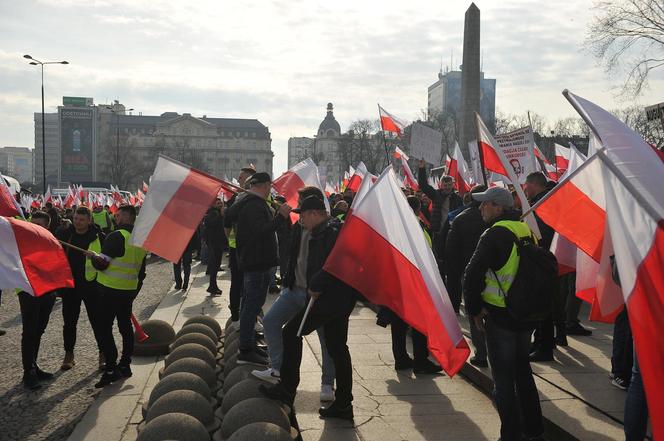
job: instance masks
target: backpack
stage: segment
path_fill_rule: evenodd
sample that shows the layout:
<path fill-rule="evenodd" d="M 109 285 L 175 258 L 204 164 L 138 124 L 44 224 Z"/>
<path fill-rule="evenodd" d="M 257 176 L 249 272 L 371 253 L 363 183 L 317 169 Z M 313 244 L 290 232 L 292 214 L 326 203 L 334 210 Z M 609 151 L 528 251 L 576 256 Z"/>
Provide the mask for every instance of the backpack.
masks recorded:
<path fill-rule="evenodd" d="M 558 265 L 555 256 L 547 249 L 540 247 L 530 238 L 520 239 L 514 234 L 514 243 L 517 248 L 517 252 L 520 258 L 516 276 L 509 290 L 505 293 L 499 283 L 499 287 L 505 298 L 506 308 L 513 318 L 519 321 L 529 322 L 534 321 L 541 321 L 551 314 L 553 305 L 553 299 L 558 286 Z"/>

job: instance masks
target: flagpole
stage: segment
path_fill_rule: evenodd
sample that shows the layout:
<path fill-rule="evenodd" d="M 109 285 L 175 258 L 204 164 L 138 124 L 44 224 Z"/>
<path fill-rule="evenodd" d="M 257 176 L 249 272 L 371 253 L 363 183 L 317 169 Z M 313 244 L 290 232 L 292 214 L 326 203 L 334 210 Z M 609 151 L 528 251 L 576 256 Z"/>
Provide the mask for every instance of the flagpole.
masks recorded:
<path fill-rule="evenodd" d="M 297 334 L 298 337 L 302 337 L 301 336 L 305 322 L 315 301 L 314 297 L 310 298 L 307 306 L 305 311 L 300 325 Z"/>
<path fill-rule="evenodd" d="M 489 183 L 487 178 L 486 171 L 484 163 L 484 158 L 483 153 L 480 142 L 480 134 L 479 127 L 477 123 L 477 119 L 480 116 L 475 111 L 476 123 L 476 140 L 478 151 L 480 162 L 482 172 L 482 176 L 484 180 L 484 184 L 488 189 Z"/>
<path fill-rule="evenodd" d="M 379 120 L 381 128 L 381 132 L 385 151 L 386 155 L 387 164 L 385 165 L 390 165 L 391 161 L 389 153 L 386 142 L 385 133 L 385 132 L 382 121 L 379 102 L 377 104 L 379 112 Z"/>

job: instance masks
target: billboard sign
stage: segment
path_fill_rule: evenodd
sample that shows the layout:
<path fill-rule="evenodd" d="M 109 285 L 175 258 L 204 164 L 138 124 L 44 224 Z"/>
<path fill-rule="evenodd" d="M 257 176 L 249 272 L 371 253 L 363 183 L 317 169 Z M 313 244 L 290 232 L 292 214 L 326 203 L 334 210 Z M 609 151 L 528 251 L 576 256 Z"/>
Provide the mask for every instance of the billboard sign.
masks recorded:
<path fill-rule="evenodd" d="M 77 108 L 60 108 L 61 164 L 61 170 L 60 181 L 65 182 L 93 181 L 93 142 L 94 138 L 93 129 L 94 116 L 93 109 Z"/>
<path fill-rule="evenodd" d="M 93 105 L 93 98 L 89 97 L 77 97 L 63 96 L 63 106 L 69 106 L 84 107 Z"/>

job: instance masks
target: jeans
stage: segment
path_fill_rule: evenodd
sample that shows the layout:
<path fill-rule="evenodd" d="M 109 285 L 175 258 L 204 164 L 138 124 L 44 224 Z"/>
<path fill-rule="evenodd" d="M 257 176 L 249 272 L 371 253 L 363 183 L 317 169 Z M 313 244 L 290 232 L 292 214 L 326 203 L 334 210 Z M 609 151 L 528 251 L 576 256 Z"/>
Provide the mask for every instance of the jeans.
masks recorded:
<path fill-rule="evenodd" d="M 255 329 L 256 319 L 261 311 L 266 299 L 269 286 L 270 276 L 270 270 L 262 271 L 244 271 L 244 293 L 242 305 L 240 312 L 240 352 L 247 352 L 253 351 L 255 347 Z"/>
<path fill-rule="evenodd" d="M 217 280 L 217 275 L 220 268 L 223 253 L 223 249 L 220 247 L 209 246 L 208 251 L 209 252 L 207 269 L 209 273 L 209 289 L 218 289 Z"/>
<path fill-rule="evenodd" d="M 633 363 L 632 350 L 633 349 L 632 336 L 628 317 L 627 308 L 624 308 L 616 317 L 614 325 L 612 354 L 611 359 L 611 372 L 615 375 L 625 380 L 629 380 L 631 373 Z"/>
<path fill-rule="evenodd" d="M 132 306 L 136 293 L 135 291 L 128 291 L 111 289 L 103 286 L 99 286 L 99 291 L 100 295 L 99 302 L 100 317 L 99 318 L 99 333 L 101 340 L 102 348 L 106 362 L 106 368 L 108 371 L 113 370 L 116 366 L 118 353 L 113 334 L 113 322 L 117 319 L 118 326 L 122 339 L 123 346 L 122 351 L 122 355 L 119 364 L 123 366 L 128 366 L 130 365 L 134 347 L 134 332 L 131 320 Z"/>
<path fill-rule="evenodd" d="M 307 298 L 306 290 L 296 287 L 291 288 L 284 288 L 264 318 L 263 323 L 272 368 L 278 371 L 281 370 L 283 355 L 283 338 L 282 333 L 284 325 L 290 321 L 294 316 L 306 306 Z M 335 376 L 334 365 L 333 361 L 329 355 L 326 347 L 323 328 L 318 328 L 317 333 L 320 341 L 322 354 L 322 373 L 321 384 L 328 385 L 333 385 Z"/>
<path fill-rule="evenodd" d="M 527 437 L 536 437 L 543 435 L 542 413 L 537 389 L 533 377 L 529 361 L 530 336 L 531 330 L 519 331 L 514 331 L 503 328 L 491 321 L 490 316 L 486 326 L 486 338 L 489 361 L 494 382 L 494 398 L 501 422 L 501 441 L 520 441 L 523 434 Z"/>
<path fill-rule="evenodd" d="M 644 388 L 640 371 L 636 352 L 634 352 L 634 360 L 631 381 L 628 389 L 624 413 L 624 430 L 627 441 L 643 441 L 646 435 L 647 430 L 648 410 Z"/>
<path fill-rule="evenodd" d="M 22 329 L 21 348 L 23 369 L 27 372 L 33 368 L 36 364 L 40 345 L 41 337 L 46 329 L 55 300 L 55 292 L 50 292 L 38 297 L 34 297 L 26 292 L 20 291 L 18 295 L 22 321 Z"/>
<path fill-rule="evenodd" d="M 77 325 L 79 319 L 82 301 L 84 303 L 88 318 L 99 350 L 101 351 L 101 346 L 98 328 L 99 308 L 98 310 L 99 298 L 96 287 L 96 283 L 83 283 L 72 289 L 62 289 L 62 295 L 63 332 L 64 348 L 66 352 L 73 352 L 76 343 Z"/>
<path fill-rule="evenodd" d="M 182 273 L 184 270 L 184 279 L 187 283 L 190 278 L 192 258 L 192 249 L 185 249 L 179 261 L 173 264 L 175 282 L 177 286 L 182 286 L 183 282 Z"/>
<path fill-rule="evenodd" d="M 308 335 L 311 331 L 324 327 L 324 338 L 328 352 L 334 364 L 336 376 L 335 404 L 344 407 L 351 404 L 353 399 L 352 392 L 352 364 L 347 342 L 349 317 L 354 307 L 354 302 L 344 311 L 333 316 L 315 312 L 313 307 L 303 327 L 302 335 Z M 300 367 L 302 356 L 302 337 L 296 336 L 305 311 L 304 307 L 287 323 L 283 330 L 283 360 L 281 368 L 281 383 L 290 394 L 294 396 L 300 381 Z"/>
<path fill-rule="evenodd" d="M 238 267 L 237 256 L 237 252 L 236 248 L 230 248 L 229 253 L 229 266 L 231 273 L 231 280 L 229 296 L 229 306 L 232 321 L 238 321 L 240 316 L 240 309 L 243 292 L 244 278 L 243 272 Z"/>
<path fill-rule="evenodd" d="M 395 361 L 403 360 L 409 358 L 406 347 L 406 338 L 409 325 L 395 314 L 391 321 L 392 350 Z M 428 359 L 429 353 L 427 345 L 427 340 L 426 336 L 412 328 L 411 333 L 413 348 L 413 357 L 416 363 L 423 363 Z"/>

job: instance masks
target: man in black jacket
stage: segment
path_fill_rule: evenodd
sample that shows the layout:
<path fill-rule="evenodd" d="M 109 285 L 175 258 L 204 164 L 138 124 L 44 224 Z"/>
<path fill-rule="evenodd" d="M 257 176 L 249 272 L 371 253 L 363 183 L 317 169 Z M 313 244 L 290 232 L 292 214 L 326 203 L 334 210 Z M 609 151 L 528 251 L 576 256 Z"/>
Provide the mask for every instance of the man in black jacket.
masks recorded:
<path fill-rule="evenodd" d="M 249 180 L 249 189 L 242 197 L 238 197 L 234 204 L 228 210 L 229 222 L 236 225 L 236 243 L 239 268 L 244 274 L 244 293 L 240 316 L 240 351 L 238 355 L 238 364 L 251 364 L 264 365 L 265 357 L 257 352 L 254 329 L 257 317 L 265 301 L 270 281 L 270 269 L 278 265 L 278 252 L 276 236 L 276 230 L 289 216 L 291 208 L 288 204 L 281 205 L 276 214 L 267 202 L 271 188 L 271 180 L 269 174 L 262 172 L 253 175 Z"/>
<path fill-rule="evenodd" d="M 520 221 L 520 213 L 513 210 L 514 201 L 509 190 L 494 187 L 485 192 L 473 194 L 474 199 L 481 202 L 480 209 L 483 219 L 490 227 L 483 233 L 465 270 L 463 281 L 463 291 L 467 309 L 479 331 L 486 331 L 486 340 L 489 360 L 494 383 L 494 396 L 501 423 L 501 441 L 542 440 L 543 426 L 539 397 L 530 366 L 529 357 L 530 335 L 534 325 L 528 322 L 520 322 L 512 317 L 506 307 L 505 294 L 509 290 L 518 270 L 519 256 L 515 251 L 515 238 L 530 238 L 532 233 L 526 224 Z"/>
<path fill-rule="evenodd" d="M 302 335 L 306 335 L 321 327 L 324 327 L 324 338 L 328 352 L 334 363 L 336 375 L 337 388 L 333 403 L 327 407 L 318 409 L 321 417 L 333 417 L 353 420 L 352 393 L 352 366 L 350 354 L 347 345 L 348 321 L 355 304 L 356 298 L 354 290 L 323 270 L 323 266 L 337 239 L 341 225 L 338 221 L 329 217 L 322 200 L 314 195 L 304 199 L 296 211 L 301 214 L 300 222 L 303 228 L 311 232 L 306 265 L 306 276 L 308 297 L 316 300 L 304 324 Z M 281 367 L 281 383 L 271 386 L 261 385 L 259 388 L 266 396 L 292 404 L 300 379 L 300 366 L 302 355 L 302 337 L 297 337 L 297 332 L 303 319 L 306 307 L 296 314 L 283 329 L 283 361 Z"/>
<path fill-rule="evenodd" d="M 99 295 L 96 288 L 96 272 L 89 262 L 84 254 L 69 247 L 64 247 L 71 269 L 75 284 L 75 288 L 59 290 L 62 294 L 63 334 L 65 356 L 61 368 L 63 370 L 69 370 L 75 365 L 74 348 L 76 341 L 77 324 L 80 314 L 81 302 L 83 302 L 93 331 L 99 352 L 99 364 L 101 369 L 104 363 L 101 342 L 98 329 L 98 301 Z M 82 249 L 87 250 L 94 241 L 99 252 L 105 237 L 100 227 L 92 222 L 91 211 L 86 207 L 82 206 L 77 208 L 73 217 L 73 224 L 66 229 L 59 232 L 58 239 Z"/>
<path fill-rule="evenodd" d="M 473 200 L 466 209 L 456 216 L 450 227 L 445 246 L 445 256 L 446 284 L 454 309 L 458 312 L 462 296 L 462 278 L 464 270 L 475 250 L 480 237 L 488 226 L 483 220 L 479 208 L 480 202 Z M 472 319 L 470 319 L 471 340 L 475 349 L 475 354 L 470 360 L 471 364 L 482 367 L 487 367 L 486 345 L 484 334 L 477 329 Z M 483 184 L 473 187 L 471 193 L 478 193 L 486 191 L 487 187 Z M 467 301 L 465 301 L 467 315 L 468 314 Z"/>

